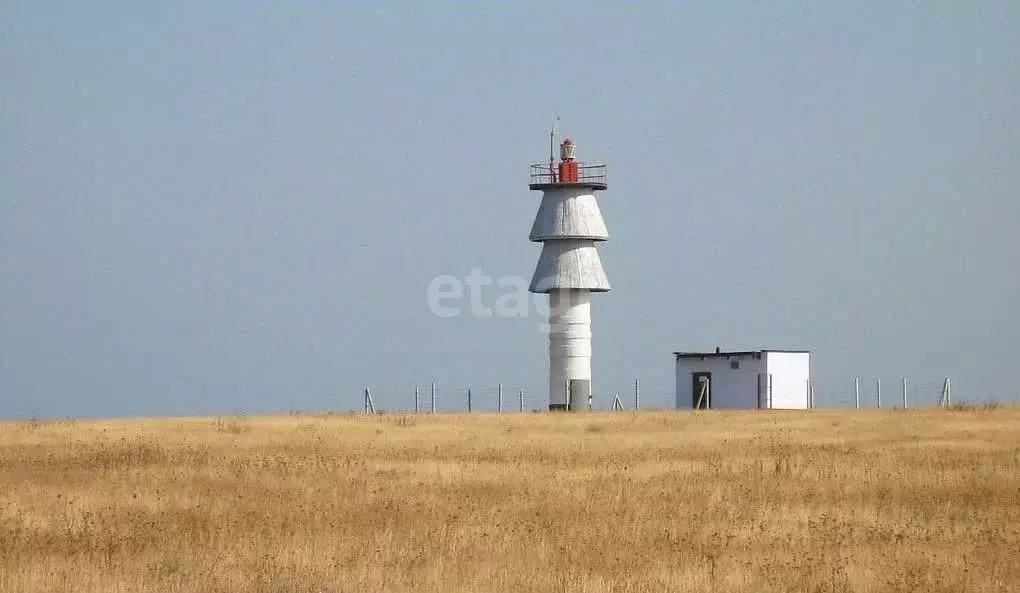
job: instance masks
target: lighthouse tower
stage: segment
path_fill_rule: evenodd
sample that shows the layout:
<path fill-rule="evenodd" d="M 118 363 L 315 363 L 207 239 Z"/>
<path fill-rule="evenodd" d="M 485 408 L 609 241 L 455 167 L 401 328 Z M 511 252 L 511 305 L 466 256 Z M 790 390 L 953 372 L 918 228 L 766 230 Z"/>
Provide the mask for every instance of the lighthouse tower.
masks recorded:
<path fill-rule="evenodd" d="M 607 189 L 605 165 L 597 162 L 580 162 L 575 159 L 575 143 L 569 137 L 560 144 L 560 162 L 554 164 L 552 153 L 549 162 L 531 165 L 529 188 L 543 191 L 541 203 L 530 233 L 530 241 L 544 243 L 529 289 L 533 293 L 549 294 L 549 410 L 579 411 L 585 408 L 591 395 L 591 294 L 611 290 L 596 247 L 597 242 L 608 240 L 608 233 L 595 197 L 595 191 Z"/>

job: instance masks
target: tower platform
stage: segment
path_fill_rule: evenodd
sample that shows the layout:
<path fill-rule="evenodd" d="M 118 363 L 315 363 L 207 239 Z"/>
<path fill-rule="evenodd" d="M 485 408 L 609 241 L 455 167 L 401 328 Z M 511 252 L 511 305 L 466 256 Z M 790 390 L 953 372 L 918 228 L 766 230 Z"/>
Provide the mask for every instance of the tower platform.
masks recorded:
<path fill-rule="evenodd" d="M 542 190 L 559 188 L 576 187 L 597 190 L 605 190 L 608 186 L 607 182 L 606 165 L 600 162 L 576 162 L 573 169 L 565 176 L 559 167 L 545 163 L 537 163 L 530 166 L 530 178 L 529 189 L 534 190 Z"/>

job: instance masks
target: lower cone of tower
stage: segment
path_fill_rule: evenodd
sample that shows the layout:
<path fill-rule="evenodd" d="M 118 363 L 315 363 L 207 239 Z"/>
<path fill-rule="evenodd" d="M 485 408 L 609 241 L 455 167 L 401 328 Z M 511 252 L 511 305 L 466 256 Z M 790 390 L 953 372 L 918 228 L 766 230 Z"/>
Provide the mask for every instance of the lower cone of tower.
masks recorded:
<path fill-rule="evenodd" d="M 610 290 L 610 285 L 597 250 L 591 240 L 562 240 L 545 242 L 529 288 L 530 292 L 543 293 L 558 289 L 581 289 L 597 292 L 605 292 Z"/>

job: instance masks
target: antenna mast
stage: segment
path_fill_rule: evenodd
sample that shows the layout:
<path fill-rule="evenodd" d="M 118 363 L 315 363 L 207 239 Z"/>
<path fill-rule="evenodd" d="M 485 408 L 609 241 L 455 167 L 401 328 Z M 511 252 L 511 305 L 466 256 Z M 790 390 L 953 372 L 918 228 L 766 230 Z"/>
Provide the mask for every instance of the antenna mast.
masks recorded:
<path fill-rule="evenodd" d="M 550 136 L 550 151 L 549 158 L 550 172 L 554 171 L 554 167 L 555 161 L 554 162 L 555 142 L 555 135 L 557 131 L 560 119 L 558 115 L 555 120 L 551 129 Z"/>

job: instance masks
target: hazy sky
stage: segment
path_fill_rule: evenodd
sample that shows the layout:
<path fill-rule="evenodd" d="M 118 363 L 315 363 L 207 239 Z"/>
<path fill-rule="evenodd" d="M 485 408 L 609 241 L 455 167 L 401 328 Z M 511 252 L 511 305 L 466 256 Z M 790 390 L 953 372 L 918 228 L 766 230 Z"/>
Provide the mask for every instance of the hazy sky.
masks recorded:
<path fill-rule="evenodd" d="M 582 157 L 608 163 L 610 187 L 598 197 L 611 237 L 600 249 L 613 291 L 593 297 L 595 396 L 629 391 L 640 376 L 647 406 L 672 401 L 674 349 L 810 348 L 819 405 L 851 403 L 854 376 L 862 376 L 869 402 L 878 376 L 894 401 L 903 375 L 918 403 L 933 403 L 945 375 L 958 398 L 1019 397 L 1020 379 L 1015 364 L 1020 298 L 1020 3 L 1002 2 L 697 2 L 660 4 L 515 3 L 510 7 L 398 3 L 6 2 L 0 11 L 0 409 L 2 417 L 165 415 L 360 408 L 362 387 L 372 386 L 382 407 L 411 406 L 414 386 L 439 381 L 441 408 L 463 407 L 463 390 L 471 384 L 477 408 L 491 407 L 500 380 L 510 395 L 527 389 L 529 408 L 547 405 L 547 345 L 536 301 L 525 318 L 477 317 L 465 292 L 460 315 L 446 319 L 429 310 L 428 283 L 442 275 L 530 279 L 541 246 L 526 239 L 541 196 L 528 190 L 528 164 L 547 159 L 549 128 L 556 114 Z M 483 291 L 480 303 L 491 307 L 507 288 Z"/>

